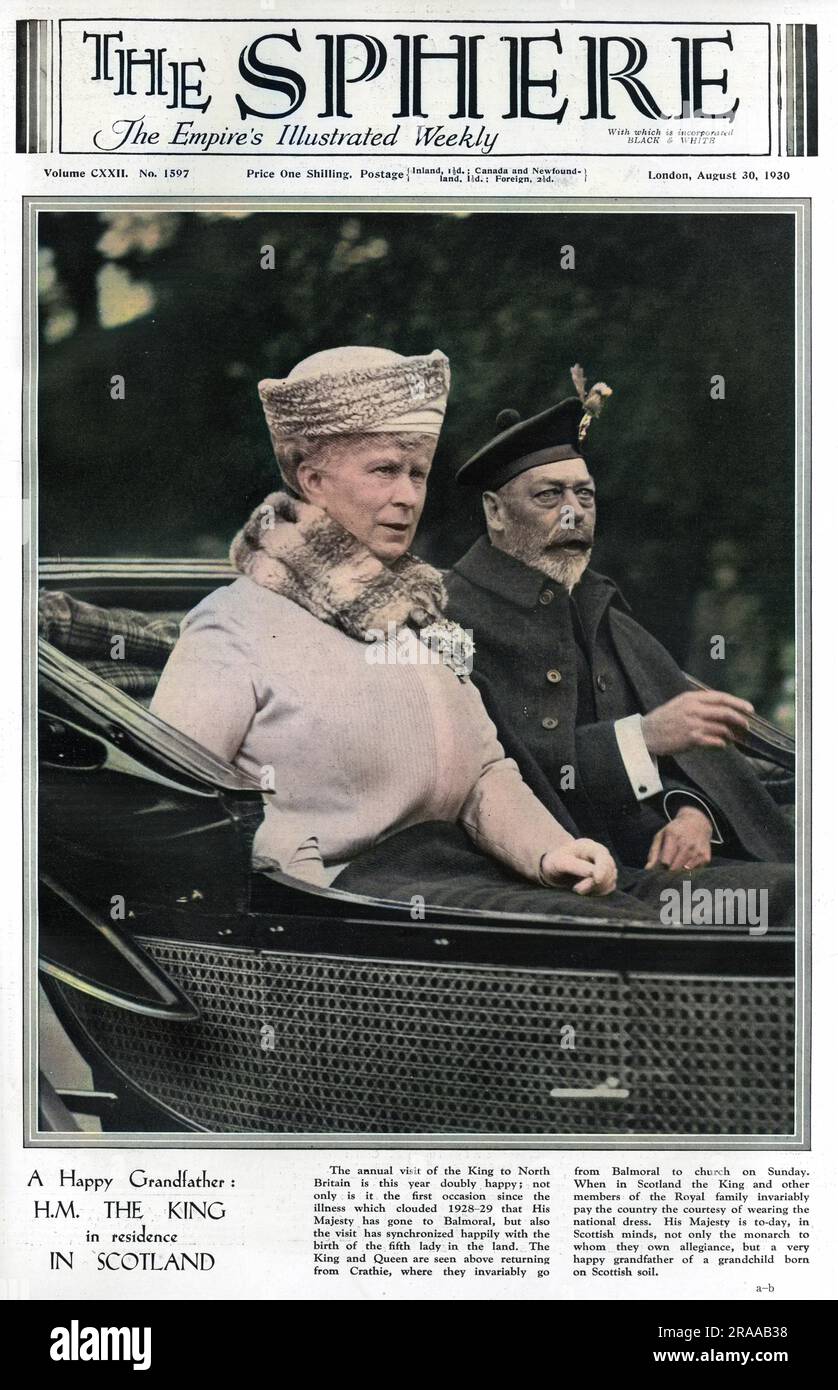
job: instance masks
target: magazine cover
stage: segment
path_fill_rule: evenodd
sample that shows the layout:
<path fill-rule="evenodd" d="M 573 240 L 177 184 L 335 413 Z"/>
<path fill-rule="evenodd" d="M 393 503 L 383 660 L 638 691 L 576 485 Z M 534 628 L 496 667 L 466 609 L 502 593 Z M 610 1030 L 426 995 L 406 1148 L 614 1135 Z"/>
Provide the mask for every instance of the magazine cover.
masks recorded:
<path fill-rule="evenodd" d="M 73 1360 L 137 1370 L 187 1365 L 164 1338 L 211 1326 L 215 1303 L 261 1301 L 560 1301 L 595 1328 L 626 1303 L 637 1367 L 675 1361 L 805 1364 L 800 1312 L 834 1296 L 834 990 L 829 623 L 833 270 L 835 13 L 827 3 L 668 6 L 653 0 L 405 7 L 208 0 L 196 14 L 171 0 L 83 5 L 6 6 L 2 22 L 7 676 L 2 747 L 9 802 L 4 839 L 4 1294 L 35 1317 L 34 1358 L 48 1373 Z"/>

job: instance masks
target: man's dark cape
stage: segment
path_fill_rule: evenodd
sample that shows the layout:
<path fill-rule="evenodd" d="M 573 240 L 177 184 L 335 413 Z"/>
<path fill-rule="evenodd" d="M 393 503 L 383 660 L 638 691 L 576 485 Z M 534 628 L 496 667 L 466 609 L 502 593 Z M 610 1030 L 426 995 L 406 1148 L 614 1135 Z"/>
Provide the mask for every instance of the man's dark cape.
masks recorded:
<path fill-rule="evenodd" d="M 549 808 L 578 833 L 592 835 L 597 819 L 585 809 L 605 805 L 616 814 L 633 814 L 638 801 L 626 775 L 614 732 L 614 719 L 626 714 L 626 702 L 643 714 L 689 689 L 682 670 L 657 640 L 629 615 L 625 602 L 611 579 L 587 570 L 573 593 L 577 611 L 591 640 L 589 681 L 595 704 L 594 717 L 577 728 L 577 652 L 568 622 L 560 623 L 562 594 L 557 582 L 480 539 L 447 574 L 448 616 L 473 632 L 476 650 L 473 675 L 507 752 L 518 760 L 523 776 Z M 794 858 L 794 832 L 748 760 L 735 749 L 693 749 L 669 759 L 669 766 L 705 795 L 718 817 L 725 840 L 724 854 L 766 861 L 786 861 Z M 577 784 L 572 792 L 562 790 L 570 766 Z"/>

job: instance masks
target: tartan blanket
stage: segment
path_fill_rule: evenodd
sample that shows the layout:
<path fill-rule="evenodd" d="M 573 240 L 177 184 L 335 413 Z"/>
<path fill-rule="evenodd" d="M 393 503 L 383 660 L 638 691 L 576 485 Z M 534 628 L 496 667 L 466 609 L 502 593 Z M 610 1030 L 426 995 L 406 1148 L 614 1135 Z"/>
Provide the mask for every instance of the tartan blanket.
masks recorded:
<path fill-rule="evenodd" d="M 78 599 L 63 591 L 42 590 L 38 600 L 38 634 L 55 647 L 78 660 L 110 683 L 136 696 L 153 694 L 160 673 L 179 635 L 179 620 L 172 615 L 151 614 L 123 608 L 104 608 Z"/>

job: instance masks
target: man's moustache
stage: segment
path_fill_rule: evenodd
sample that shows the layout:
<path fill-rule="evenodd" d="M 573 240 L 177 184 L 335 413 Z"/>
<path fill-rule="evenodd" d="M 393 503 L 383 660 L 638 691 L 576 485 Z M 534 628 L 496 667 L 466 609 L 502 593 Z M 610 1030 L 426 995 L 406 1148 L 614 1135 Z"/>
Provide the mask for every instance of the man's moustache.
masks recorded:
<path fill-rule="evenodd" d="M 548 544 L 548 548 L 562 548 L 567 545 L 573 543 L 582 543 L 588 546 L 593 545 L 593 536 L 583 532 L 576 531 L 561 538 L 555 536 Z"/>

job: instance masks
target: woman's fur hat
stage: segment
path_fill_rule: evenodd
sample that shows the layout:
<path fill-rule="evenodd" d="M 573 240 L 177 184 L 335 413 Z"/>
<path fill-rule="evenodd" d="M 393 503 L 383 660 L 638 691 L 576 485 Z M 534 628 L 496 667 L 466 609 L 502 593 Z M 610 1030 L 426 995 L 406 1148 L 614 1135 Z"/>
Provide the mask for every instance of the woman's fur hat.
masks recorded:
<path fill-rule="evenodd" d="M 285 379 L 262 379 L 258 388 L 274 448 L 282 470 L 287 445 L 298 439 L 310 441 L 346 434 L 409 433 L 439 436 L 450 386 L 449 359 L 437 349 L 427 356 L 406 357 L 385 349 L 359 346 L 347 346 L 315 353 L 295 366 Z"/>

